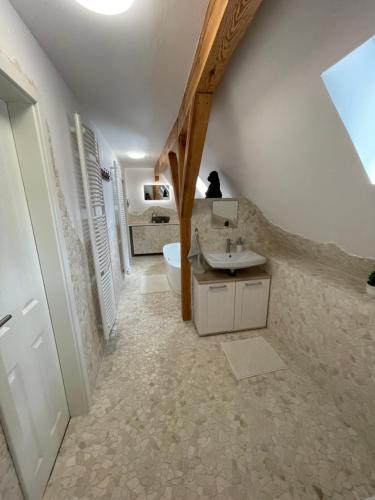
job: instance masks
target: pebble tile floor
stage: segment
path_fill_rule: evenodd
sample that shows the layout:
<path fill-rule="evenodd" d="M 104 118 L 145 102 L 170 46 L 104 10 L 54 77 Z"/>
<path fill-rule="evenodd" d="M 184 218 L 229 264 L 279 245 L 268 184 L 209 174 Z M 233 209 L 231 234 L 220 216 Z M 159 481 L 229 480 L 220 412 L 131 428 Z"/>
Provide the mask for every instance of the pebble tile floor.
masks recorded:
<path fill-rule="evenodd" d="M 268 330 L 199 338 L 191 323 L 183 323 L 180 317 L 179 298 L 171 292 L 140 295 L 140 278 L 143 273 L 156 274 L 164 272 L 161 257 L 134 258 L 132 274 L 127 277 L 120 305 L 117 337 L 109 344 L 99 373 L 93 407 L 89 415 L 73 418 L 70 423 L 45 495 L 45 500 L 103 499 L 108 500 L 156 499 L 297 500 L 361 500 L 375 495 L 375 462 L 371 452 L 353 429 L 346 424 L 335 405 L 304 373 L 303 369 Z M 233 378 L 219 342 L 260 335 L 266 338 L 288 365 L 288 369 L 238 382 Z"/>

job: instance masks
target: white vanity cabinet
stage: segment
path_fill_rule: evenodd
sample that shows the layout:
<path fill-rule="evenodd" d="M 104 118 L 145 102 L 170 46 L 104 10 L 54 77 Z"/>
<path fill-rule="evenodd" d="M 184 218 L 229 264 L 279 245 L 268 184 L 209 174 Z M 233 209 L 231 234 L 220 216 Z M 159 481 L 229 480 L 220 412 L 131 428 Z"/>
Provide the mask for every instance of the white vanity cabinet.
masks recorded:
<path fill-rule="evenodd" d="M 226 272 L 213 270 L 201 275 L 195 275 L 193 281 L 193 319 L 199 335 L 203 335 L 266 327 L 267 321 L 268 303 L 270 284 L 270 276 L 262 270 L 252 268 L 245 270 L 239 270 L 235 276 L 229 276 Z"/>

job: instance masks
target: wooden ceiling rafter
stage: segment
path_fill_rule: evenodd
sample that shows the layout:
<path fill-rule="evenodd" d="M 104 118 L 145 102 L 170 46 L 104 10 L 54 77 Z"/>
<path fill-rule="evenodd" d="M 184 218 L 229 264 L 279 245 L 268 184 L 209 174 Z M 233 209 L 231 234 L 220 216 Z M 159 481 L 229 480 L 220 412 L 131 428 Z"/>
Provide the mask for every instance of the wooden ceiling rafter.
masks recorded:
<path fill-rule="evenodd" d="M 263 0 L 210 0 L 184 95 L 177 119 L 172 128 L 162 152 L 155 166 L 155 177 L 168 168 L 171 169 L 173 187 L 176 195 L 176 204 L 180 219 L 181 262 L 182 318 L 188 321 L 191 317 L 191 278 L 190 265 L 187 259 L 191 238 L 191 221 L 195 192 L 195 188 L 201 162 L 209 119 L 213 96 L 223 76 L 231 58 L 255 16 Z"/>

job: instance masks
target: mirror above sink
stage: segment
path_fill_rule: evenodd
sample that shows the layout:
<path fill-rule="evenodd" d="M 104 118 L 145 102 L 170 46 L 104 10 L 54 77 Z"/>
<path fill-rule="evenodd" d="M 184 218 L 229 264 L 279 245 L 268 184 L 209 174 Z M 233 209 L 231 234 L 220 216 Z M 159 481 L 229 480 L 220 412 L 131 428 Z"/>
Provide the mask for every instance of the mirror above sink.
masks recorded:
<path fill-rule="evenodd" d="M 237 228 L 238 222 L 238 200 L 214 200 L 212 203 L 212 211 L 211 224 L 213 228 Z"/>
<path fill-rule="evenodd" d="M 170 200 L 170 186 L 165 184 L 152 184 L 143 186 L 144 196 L 144 201 L 166 201 Z"/>

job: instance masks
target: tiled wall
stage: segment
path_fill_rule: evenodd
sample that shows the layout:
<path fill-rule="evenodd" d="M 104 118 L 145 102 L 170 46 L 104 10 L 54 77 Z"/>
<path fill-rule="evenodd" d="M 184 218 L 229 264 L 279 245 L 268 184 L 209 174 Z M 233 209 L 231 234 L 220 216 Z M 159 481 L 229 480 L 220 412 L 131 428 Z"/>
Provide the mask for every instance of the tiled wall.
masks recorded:
<path fill-rule="evenodd" d="M 291 351 L 312 377 L 321 387 L 331 394 L 336 404 L 341 410 L 346 423 L 359 431 L 375 450 L 375 301 L 364 294 L 362 286 L 350 279 L 344 279 L 335 272 L 331 273 L 319 271 L 315 265 L 308 265 L 305 260 L 274 255 L 270 260 L 270 267 L 272 278 L 269 312 L 269 327 Z"/>
<path fill-rule="evenodd" d="M 151 224 L 151 219 L 153 214 L 163 216 L 170 216 L 169 224 L 165 224 L 157 226 L 133 226 L 132 231 L 133 249 L 135 255 L 161 253 L 164 245 L 169 243 L 178 242 L 180 239 L 179 221 L 177 211 L 173 209 L 162 206 L 152 206 L 142 212 L 129 212 L 129 224 Z"/>
<path fill-rule="evenodd" d="M 224 250 L 227 237 L 235 241 L 240 237 L 245 238 L 245 248 L 250 248 L 256 251 L 269 253 L 273 252 L 278 253 L 283 252 L 287 254 L 303 257 L 308 261 L 313 261 L 318 265 L 337 270 L 338 273 L 350 276 L 356 279 L 364 281 L 375 267 L 375 260 L 351 256 L 333 244 L 318 243 L 295 234 L 289 233 L 269 222 L 255 204 L 245 198 L 238 198 L 239 202 L 238 217 L 238 228 L 211 228 L 211 216 L 212 200 L 206 199 L 195 199 L 192 221 L 192 231 L 197 227 L 200 232 L 200 240 L 203 248 L 208 248 L 212 250 Z"/>
<path fill-rule="evenodd" d="M 89 241 L 82 242 L 74 228 L 67 209 L 65 197 L 61 187 L 59 174 L 54 163 L 53 163 L 56 185 L 56 190 L 58 197 L 60 212 L 69 262 L 70 271 L 81 335 L 90 386 L 93 392 L 97 375 L 104 348 L 103 336 L 100 327 L 101 321 L 98 295 L 94 275 L 93 263 L 90 264 L 91 249 Z M 50 151 L 53 159 L 53 150 Z"/>
<path fill-rule="evenodd" d="M 177 242 L 180 240 L 180 229 L 178 224 L 162 224 L 158 225 L 154 225 L 141 225 L 132 227 L 132 236 L 134 255 L 141 255 L 162 253 L 164 245 Z"/>
<path fill-rule="evenodd" d="M 212 200 L 206 199 L 196 199 L 194 205 L 192 220 L 192 233 L 198 228 L 200 241 L 202 249 L 206 249 L 220 251 L 225 251 L 227 237 L 236 242 L 240 237 L 245 239 L 245 248 L 251 248 L 262 252 L 271 240 L 268 227 L 262 223 L 259 210 L 246 199 L 239 199 L 238 218 L 238 228 L 213 228 L 211 224 Z"/>
<path fill-rule="evenodd" d="M 129 224 L 136 223 L 151 223 L 152 214 L 163 216 L 170 216 L 170 223 L 178 223 L 179 221 L 177 211 L 174 209 L 168 208 L 164 206 L 152 206 L 141 212 L 136 212 L 130 209 L 128 213 L 129 219 Z"/>
<path fill-rule="evenodd" d="M 6 440 L 0 425 L 0 469 L 1 473 L 0 488 L 0 500 L 22 500 L 23 497 L 20 488 L 13 464 L 13 463 L 8 450 Z"/>
<path fill-rule="evenodd" d="M 226 238 L 236 239 L 240 236 L 245 238 L 245 246 L 266 256 L 272 276 L 268 327 L 274 332 L 319 385 L 327 391 L 341 410 L 346 423 L 358 430 L 375 449 L 375 301 L 365 294 L 366 278 L 371 270 L 375 270 L 375 261 L 351 256 L 334 245 L 320 244 L 285 232 L 268 221 L 254 204 L 242 198 L 239 202 L 239 223 L 236 229 L 215 229 L 211 227 L 211 200 L 196 200 L 194 209 L 192 226 L 199 229 L 202 248 L 214 250 L 224 250 Z"/>

